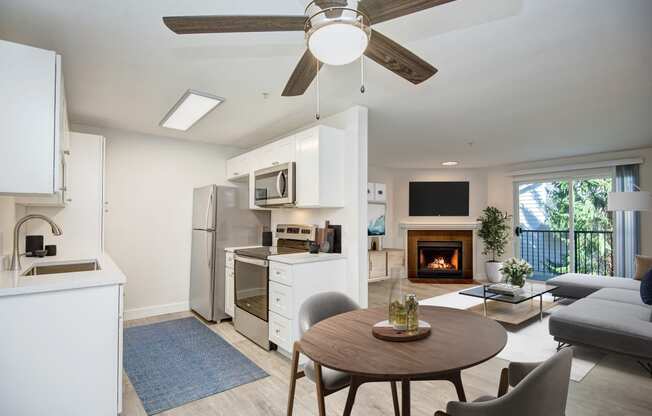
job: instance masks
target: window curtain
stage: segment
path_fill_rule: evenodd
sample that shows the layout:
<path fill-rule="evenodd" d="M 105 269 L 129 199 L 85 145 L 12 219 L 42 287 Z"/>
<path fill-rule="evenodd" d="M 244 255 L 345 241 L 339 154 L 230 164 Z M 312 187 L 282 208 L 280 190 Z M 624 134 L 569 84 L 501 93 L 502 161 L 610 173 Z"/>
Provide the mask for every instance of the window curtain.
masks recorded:
<path fill-rule="evenodd" d="M 635 272 L 635 256 L 640 253 L 641 230 L 640 229 L 640 213 L 631 211 L 625 212 L 619 211 L 614 213 L 616 226 L 615 245 L 616 255 L 615 274 L 616 276 L 632 278 Z M 627 192 L 636 191 L 639 184 L 639 164 L 634 165 L 626 165 L 616 167 L 616 177 L 614 190 L 617 192 Z"/>

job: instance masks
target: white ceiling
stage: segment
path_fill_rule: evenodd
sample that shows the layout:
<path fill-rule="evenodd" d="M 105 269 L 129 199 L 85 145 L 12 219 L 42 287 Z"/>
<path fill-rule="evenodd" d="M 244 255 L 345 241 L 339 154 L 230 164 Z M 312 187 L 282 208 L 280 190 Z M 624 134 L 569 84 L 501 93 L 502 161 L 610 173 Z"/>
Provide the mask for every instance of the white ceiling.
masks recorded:
<path fill-rule="evenodd" d="M 417 87 L 368 60 L 366 95 L 359 95 L 359 64 L 324 69 L 321 76 L 322 114 L 329 115 L 358 103 L 370 107 L 369 163 L 397 167 L 438 167 L 443 160 L 461 160 L 461 166 L 476 167 L 649 146 L 652 142 L 652 0 L 460 0 L 374 27 L 435 65 L 441 72 Z M 285 98 L 279 96 L 304 47 L 302 32 L 176 36 L 160 22 L 163 15 L 235 14 L 301 14 L 304 0 L 152 0 L 130 1 L 83 0 L 0 0 L 0 38 L 56 50 L 62 54 L 71 121 L 78 123 L 244 147 L 256 145 L 313 121 L 315 106 L 314 85 L 303 97 Z M 188 87 L 225 97 L 228 101 L 186 133 L 178 133 L 158 127 L 159 121 Z"/>

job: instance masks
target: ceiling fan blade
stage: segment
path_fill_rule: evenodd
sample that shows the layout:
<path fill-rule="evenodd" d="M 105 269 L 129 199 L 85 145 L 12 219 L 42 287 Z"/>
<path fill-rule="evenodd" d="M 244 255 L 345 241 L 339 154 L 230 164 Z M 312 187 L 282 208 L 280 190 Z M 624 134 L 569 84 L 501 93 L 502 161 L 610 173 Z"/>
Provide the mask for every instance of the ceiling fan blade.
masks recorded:
<path fill-rule="evenodd" d="M 437 69 L 408 50 L 375 30 L 372 30 L 370 42 L 365 52 L 367 57 L 414 84 L 418 84 L 428 79 L 436 73 Z"/>
<path fill-rule="evenodd" d="M 306 50 L 293 72 L 284 89 L 282 96 L 298 96 L 303 94 L 311 84 L 316 75 L 318 70 L 322 67 L 322 63 L 315 58 L 309 50 Z"/>
<path fill-rule="evenodd" d="M 437 6 L 454 1 L 455 0 L 394 0 L 390 1 L 384 0 L 362 0 L 358 7 L 370 20 L 372 24 L 378 23 L 431 8 Z"/>
<path fill-rule="evenodd" d="M 221 33 L 258 32 L 291 31 L 304 31 L 306 16 L 271 16 L 223 15 L 221 16 L 181 16 L 163 17 L 164 24 L 174 32 L 178 34 Z"/>

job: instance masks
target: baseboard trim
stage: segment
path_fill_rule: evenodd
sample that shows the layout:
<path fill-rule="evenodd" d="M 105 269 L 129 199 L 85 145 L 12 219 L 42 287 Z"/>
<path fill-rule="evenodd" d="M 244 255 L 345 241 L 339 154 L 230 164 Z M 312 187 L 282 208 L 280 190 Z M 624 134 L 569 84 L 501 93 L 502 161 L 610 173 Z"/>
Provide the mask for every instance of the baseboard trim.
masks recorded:
<path fill-rule="evenodd" d="M 159 305 L 137 308 L 125 310 L 125 321 L 144 318 L 171 313 L 182 312 L 190 310 L 189 302 L 181 302 L 177 303 L 174 303 Z"/>

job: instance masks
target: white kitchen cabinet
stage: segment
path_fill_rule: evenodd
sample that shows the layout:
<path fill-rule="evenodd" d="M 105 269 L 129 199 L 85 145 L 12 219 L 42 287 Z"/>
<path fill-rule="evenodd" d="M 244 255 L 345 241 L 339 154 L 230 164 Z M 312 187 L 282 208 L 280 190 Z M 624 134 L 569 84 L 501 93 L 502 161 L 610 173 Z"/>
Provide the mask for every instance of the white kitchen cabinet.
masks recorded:
<path fill-rule="evenodd" d="M 254 150 L 253 165 L 253 171 L 260 169 L 263 169 L 285 163 L 295 161 L 295 136 L 290 136 L 266 145 L 258 149 Z"/>
<path fill-rule="evenodd" d="M 66 170 L 68 189 L 74 190 L 73 195 L 67 191 L 64 194 L 67 200 L 64 210 L 51 208 L 51 197 L 21 197 L 15 199 L 16 203 L 25 206 L 27 214 L 43 214 L 50 217 L 63 228 L 63 236 L 53 236 L 47 223 L 35 221 L 26 224 L 26 231 L 31 234 L 44 235 L 46 244 L 56 244 L 61 254 L 72 253 L 86 253 L 90 255 L 103 249 L 104 197 L 104 150 L 105 140 L 102 136 L 72 132 L 70 136 L 70 159 Z"/>
<path fill-rule="evenodd" d="M 345 198 L 342 194 L 344 165 L 344 133 L 340 130 L 324 126 L 318 126 L 295 135 L 296 143 L 296 207 L 303 208 L 341 207 Z"/>
<path fill-rule="evenodd" d="M 121 303 L 123 294 L 121 285 L 109 285 L 0 297 L 0 315 L 7 317 L 21 317 L 17 319 L 0 319 L 0 331 L 2 338 L 0 345 L 0 356 L 4 357 L 0 362 L 0 415 L 62 415 L 75 416 L 98 415 L 118 415 L 121 411 L 122 364 L 121 359 Z"/>
<path fill-rule="evenodd" d="M 227 176 L 227 180 L 238 180 L 247 177 L 250 173 L 251 170 L 249 165 L 250 161 L 250 153 L 245 153 L 230 159 L 226 160 Z"/>
<path fill-rule="evenodd" d="M 61 57 L 54 52 L 0 40 L 0 141 L 0 194 L 11 195 L 51 195 L 60 190 L 63 172 L 61 166 L 62 142 L 65 146 L 62 130 L 67 127 L 61 67 Z"/>
<path fill-rule="evenodd" d="M 301 304 L 312 295 L 332 291 L 346 293 L 346 258 L 338 257 L 327 261 L 287 264 L 278 261 L 270 260 L 269 266 L 269 340 L 278 346 L 280 352 L 287 356 L 291 353 L 294 342 L 300 338 L 298 315 Z"/>

